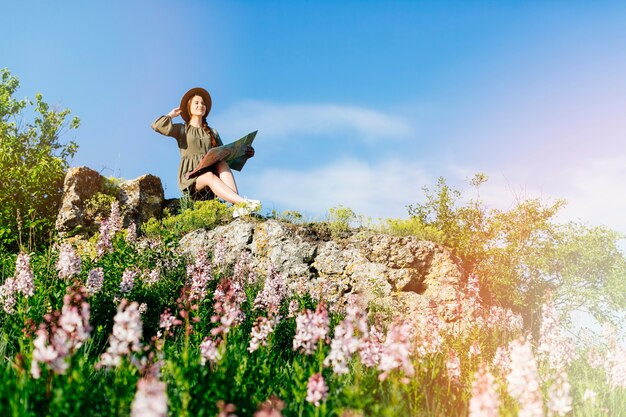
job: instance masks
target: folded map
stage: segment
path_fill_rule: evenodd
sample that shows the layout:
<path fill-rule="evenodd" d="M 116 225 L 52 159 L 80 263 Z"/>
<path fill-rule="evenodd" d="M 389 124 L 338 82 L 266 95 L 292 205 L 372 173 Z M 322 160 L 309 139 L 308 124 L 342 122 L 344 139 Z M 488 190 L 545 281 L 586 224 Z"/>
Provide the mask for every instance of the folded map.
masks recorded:
<path fill-rule="evenodd" d="M 258 131 L 254 131 L 234 142 L 224 145 L 216 147 L 210 149 L 195 169 L 184 176 L 188 179 L 196 177 L 207 171 L 207 169 L 217 162 L 222 160 L 226 162 L 230 168 L 241 172 L 241 170 L 249 158 L 245 154 L 248 147 L 250 147 Z"/>

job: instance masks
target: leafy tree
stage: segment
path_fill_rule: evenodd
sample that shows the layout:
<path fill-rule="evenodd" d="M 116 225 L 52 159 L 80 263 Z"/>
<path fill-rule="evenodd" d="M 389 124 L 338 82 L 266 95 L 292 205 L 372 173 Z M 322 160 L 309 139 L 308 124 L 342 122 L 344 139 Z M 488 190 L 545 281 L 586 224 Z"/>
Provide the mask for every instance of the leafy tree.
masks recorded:
<path fill-rule="evenodd" d="M 71 140 L 63 144 L 60 139 L 65 130 L 78 128 L 79 120 L 76 116 L 67 124 L 66 119 L 70 114 L 69 109 L 59 110 L 53 109 L 44 101 L 40 93 L 36 94 L 34 103 L 26 98 L 19 100 L 14 95 L 19 86 L 19 80 L 6 69 L 0 69 L 0 250 L 14 250 L 19 246 L 27 243 L 31 249 L 46 242 L 53 230 L 62 192 L 63 180 L 71 158 L 77 150 L 77 144 Z M 28 116 L 34 117 L 34 122 L 28 121 Z"/>
<path fill-rule="evenodd" d="M 480 199 L 478 187 L 487 180 L 485 174 L 479 174 L 470 182 L 476 187 L 477 196 L 465 203 L 461 201 L 462 193 L 449 187 L 441 177 L 434 190 L 424 189 L 426 202 L 409 206 L 409 214 L 426 227 L 434 227 L 441 231 L 441 242 L 461 258 L 467 273 L 474 272 L 480 277 L 485 292 L 483 296 L 495 304 L 507 305 L 523 313 L 526 319 L 536 323 L 546 291 L 552 292 L 555 303 L 563 313 L 579 310 L 587 311 L 600 320 L 616 320 L 626 307 L 626 259 L 618 247 L 618 242 L 623 236 L 605 227 L 591 226 L 578 222 L 558 223 L 556 216 L 565 203 L 562 199 L 551 203 L 536 199 L 519 200 L 510 210 L 488 209 Z"/>

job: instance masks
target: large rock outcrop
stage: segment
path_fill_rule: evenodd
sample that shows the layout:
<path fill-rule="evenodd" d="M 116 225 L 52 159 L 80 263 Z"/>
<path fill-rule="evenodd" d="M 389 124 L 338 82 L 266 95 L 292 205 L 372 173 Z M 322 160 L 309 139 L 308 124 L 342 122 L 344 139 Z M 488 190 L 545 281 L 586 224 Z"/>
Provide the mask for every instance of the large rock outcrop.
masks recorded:
<path fill-rule="evenodd" d="M 119 201 L 124 227 L 134 223 L 138 226 L 152 217 L 157 217 L 161 215 L 164 202 L 164 196 L 162 183 L 158 177 L 148 174 L 132 180 L 108 180 L 97 172 L 87 167 L 75 167 L 68 170 L 64 182 L 64 191 L 61 205 L 56 222 L 56 229 L 62 236 L 66 236 L 75 234 L 88 235 L 98 230 L 99 226 L 99 218 L 111 207 L 98 207 L 98 201 L 108 201 L 104 199 L 98 199 L 99 194 Z"/>
<path fill-rule="evenodd" d="M 210 230 L 197 230 L 183 237 L 180 242 L 180 250 L 193 256 L 202 249 L 212 253 L 219 241 L 226 247 L 226 262 L 233 264 L 243 250 L 250 254 L 257 274 L 264 274 L 271 263 L 286 279 L 290 291 L 300 293 L 306 291 L 324 298 L 331 307 L 340 308 L 346 301 L 349 294 L 357 294 L 369 307 L 390 315 L 400 314 L 407 316 L 423 315 L 430 308 L 435 307 L 450 320 L 454 319 L 454 307 L 458 289 L 463 273 L 458 262 L 447 249 L 432 242 L 421 241 L 413 237 L 396 237 L 365 231 L 347 234 L 339 238 L 318 232 L 314 228 L 271 220 L 260 222 L 239 219 L 227 225 Z"/>

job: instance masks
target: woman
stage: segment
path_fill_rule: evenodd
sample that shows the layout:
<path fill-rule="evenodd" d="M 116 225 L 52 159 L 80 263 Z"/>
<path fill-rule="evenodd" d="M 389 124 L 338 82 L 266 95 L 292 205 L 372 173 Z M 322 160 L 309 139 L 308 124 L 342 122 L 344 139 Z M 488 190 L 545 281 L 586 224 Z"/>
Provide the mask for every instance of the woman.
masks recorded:
<path fill-rule="evenodd" d="M 214 195 L 226 201 L 237 205 L 232 216 L 237 217 L 260 209 L 260 201 L 242 198 L 239 193 L 231 170 L 226 162 L 220 161 L 213 165 L 210 170 L 194 178 L 186 179 L 185 174 L 192 172 L 210 148 L 223 145 L 219 135 L 216 130 L 208 126 L 206 118 L 211 108 L 212 101 L 208 92 L 202 88 L 193 88 L 183 96 L 179 107 L 175 108 L 166 115 L 160 117 L 152 124 L 152 128 L 161 134 L 175 138 L 177 141 L 181 157 L 178 174 L 178 184 L 181 192 L 195 198 L 206 198 Z M 171 120 L 180 115 L 185 124 L 175 124 Z M 254 156 L 254 150 L 251 146 L 246 152 L 246 156 L 250 157 Z"/>

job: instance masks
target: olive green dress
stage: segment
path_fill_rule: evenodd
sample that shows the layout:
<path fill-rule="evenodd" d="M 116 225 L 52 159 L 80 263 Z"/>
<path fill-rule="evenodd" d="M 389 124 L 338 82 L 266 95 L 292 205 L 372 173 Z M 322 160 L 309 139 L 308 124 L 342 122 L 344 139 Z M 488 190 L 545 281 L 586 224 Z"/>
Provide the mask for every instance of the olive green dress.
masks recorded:
<path fill-rule="evenodd" d="M 193 126 L 177 123 L 172 123 L 172 118 L 166 115 L 160 117 L 152 123 L 152 128 L 159 133 L 175 138 L 177 141 L 181 157 L 178 173 L 178 185 L 181 192 L 194 195 L 196 178 L 186 179 L 185 174 L 192 171 L 199 163 L 211 147 L 211 135 L 202 128 L 198 128 Z M 223 144 L 218 133 L 215 129 L 210 128 L 219 147 Z"/>

